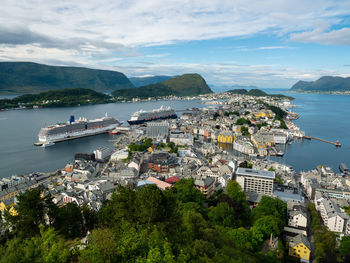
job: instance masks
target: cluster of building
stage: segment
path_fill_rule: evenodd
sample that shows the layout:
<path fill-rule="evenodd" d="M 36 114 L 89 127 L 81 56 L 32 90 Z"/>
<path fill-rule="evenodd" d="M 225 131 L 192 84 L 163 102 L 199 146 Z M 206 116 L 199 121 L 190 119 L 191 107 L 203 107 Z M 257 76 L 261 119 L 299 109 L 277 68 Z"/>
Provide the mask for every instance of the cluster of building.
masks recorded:
<path fill-rule="evenodd" d="M 115 150 L 103 146 L 92 153 L 79 153 L 75 155 L 75 160 L 55 175 L 35 174 L 5 178 L 0 181 L 0 211 L 8 210 L 15 215 L 16 195 L 28 189 L 40 186 L 44 193 L 53 196 L 53 201 L 60 206 L 73 202 L 80 206 L 86 204 L 96 211 L 100 209 L 104 200 L 109 199 L 119 185 L 127 186 L 133 189 L 152 184 L 163 190 L 170 188 L 181 178 L 193 178 L 194 186 L 209 198 L 217 190 L 225 188 L 229 180 L 236 180 L 246 194 L 249 202 L 254 206 L 265 196 L 277 197 L 288 204 L 288 219 L 284 232 L 290 255 L 306 262 L 310 259 L 311 247 L 308 234 L 308 217 L 304 197 L 314 202 L 322 217 L 323 222 L 329 229 L 342 235 L 350 235 L 350 218 L 343 208 L 349 206 L 350 194 L 350 180 L 347 176 L 335 174 L 330 167 L 320 166 L 315 170 L 298 174 L 288 165 L 256 157 L 259 156 L 282 155 L 287 143 L 294 139 L 303 137 L 303 133 L 291 120 L 297 117 L 295 113 L 290 113 L 287 108 L 291 106 L 289 102 L 270 97 L 259 97 L 265 103 L 259 103 L 255 97 L 224 93 L 208 95 L 216 106 L 184 112 L 180 118 L 150 122 L 140 126 L 122 127 L 115 140 Z M 281 120 L 265 105 L 271 105 L 284 109 L 289 113 L 284 120 L 288 128 L 282 126 Z M 139 152 L 131 152 L 128 148 L 130 142 L 140 146 L 148 138 L 153 139 L 150 147 Z"/>

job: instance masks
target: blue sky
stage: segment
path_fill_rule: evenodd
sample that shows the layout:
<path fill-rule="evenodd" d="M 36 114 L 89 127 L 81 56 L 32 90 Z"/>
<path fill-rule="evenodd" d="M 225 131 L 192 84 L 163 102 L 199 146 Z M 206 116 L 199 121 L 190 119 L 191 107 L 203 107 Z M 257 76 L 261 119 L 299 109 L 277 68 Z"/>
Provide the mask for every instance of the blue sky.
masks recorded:
<path fill-rule="evenodd" d="M 0 61 L 31 61 L 53 65 L 80 66 L 121 71 L 128 76 L 173 75 L 196 72 L 201 74 L 209 83 L 217 86 L 246 85 L 254 85 L 264 88 L 288 88 L 299 80 L 314 80 L 324 75 L 350 76 L 350 1 L 340 1 L 318 0 L 313 1 L 297 0 L 288 0 L 250 1 L 244 0 L 228 1 L 224 0 L 212 1 L 165 0 L 99 1 L 78 0 L 74 1 L 36 1 L 32 0 L 20 1 L 3 0 L 0 12 Z"/>

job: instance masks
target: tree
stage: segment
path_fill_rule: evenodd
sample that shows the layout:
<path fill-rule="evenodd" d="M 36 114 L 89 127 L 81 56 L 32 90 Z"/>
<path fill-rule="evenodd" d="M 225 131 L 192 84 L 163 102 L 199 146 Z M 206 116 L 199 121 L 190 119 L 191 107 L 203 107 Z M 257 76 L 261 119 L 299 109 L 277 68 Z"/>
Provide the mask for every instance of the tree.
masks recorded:
<path fill-rule="evenodd" d="M 271 216 L 262 216 L 264 217 L 258 219 L 251 228 L 250 230 L 252 237 L 253 244 L 256 246 L 260 246 L 264 240 L 270 236 L 270 234 L 276 236 L 280 235 L 280 231 L 278 223 L 279 223 L 277 218 L 273 216 L 269 215 Z"/>
<path fill-rule="evenodd" d="M 41 191 L 38 187 L 34 189 L 31 189 L 22 194 L 18 195 L 18 215 L 13 217 L 12 220 L 10 219 L 14 225 L 16 230 L 23 236 L 29 237 L 39 233 L 41 225 L 45 224 L 45 218 L 44 220 L 45 210 L 45 199 L 41 199 Z"/>
<path fill-rule="evenodd" d="M 73 238 L 82 236 L 83 234 L 84 225 L 82 213 L 81 209 L 75 204 L 77 203 L 69 203 L 59 209 L 58 212 L 57 219 L 54 226 L 60 233 L 64 235 L 68 238 Z"/>
<path fill-rule="evenodd" d="M 253 222 L 257 221 L 260 218 L 264 216 L 275 216 L 278 221 L 279 228 L 282 229 L 285 223 L 286 217 L 286 210 L 287 208 L 285 203 L 279 199 L 277 198 L 273 198 L 265 196 L 263 196 L 257 207 L 254 208 L 252 212 L 252 216 Z"/>
<path fill-rule="evenodd" d="M 240 203 L 245 202 L 246 202 L 246 197 L 243 191 L 242 190 L 241 186 L 234 180 L 229 180 L 227 185 L 226 188 L 226 194 L 233 199 Z"/>
<path fill-rule="evenodd" d="M 342 262 L 350 262 L 350 236 L 345 236 L 341 239 L 339 247 L 339 261 Z"/>
<path fill-rule="evenodd" d="M 229 236 L 233 241 L 236 247 L 240 249 L 247 250 L 252 250 L 252 241 L 251 232 L 248 230 L 242 227 L 239 228 L 228 230 L 228 234 Z"/>
<path fill-rule="evenodd" d="M 220 203 L 215 207 L 211 207 L 210 206 L 208 215 L 209 219 L 214 225 L 218 225 L 228 227 L 237 227 L 238 224 L 236 220 L 235 214 L 235 210 L 226 203 Z"/>
<path fill-rule="evenodd" d="M 177 181 L 173 188 L 174 193 L 178 200 L 185 203 L 188 202 L 192 202 L 201 203 L 204 201 L 204 197 L 202 193 L 197 189 L 194 186 L 194 179 L 192 178 L 190 179 L 181 179 Z"/>

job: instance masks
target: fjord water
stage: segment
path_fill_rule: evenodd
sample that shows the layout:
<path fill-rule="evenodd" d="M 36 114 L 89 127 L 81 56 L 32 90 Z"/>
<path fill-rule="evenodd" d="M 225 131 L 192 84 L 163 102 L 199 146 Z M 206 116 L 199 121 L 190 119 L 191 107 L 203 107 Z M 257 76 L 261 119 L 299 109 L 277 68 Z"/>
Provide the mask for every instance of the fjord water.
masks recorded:
<path fill-rule="evenodd" d="M 65 122 L 69 120 L 70 115 L 75 115 L 76 118 L 85 117 L 89 119 L 93 119 L 101 117 L 107 113 L 112 116 L 125 123 L 135 111 L 142 110 L 150 110 L 158 108 L 162 106 L 170 106 L 176 110 L 183 110 L 189 108 L 206 106 L 198 101 L 183 101 L 155 101 L 149 102 L 127 103 L 93 105 L 87 106 L 63 108 L 53 108 L 22 110 L 18 110 L 0 111 L 0 178 L 9 176 L 15 174 L 22 174 L 35 171 L 49 171 L 65 167 L 66 163 L 71 162 L 74 158 L 74 154 L 78 152 L 91 152 L 100 146 L 105 146 L 113 148 L 113 143 L 108 141 L 114 137 L 107 134 L 97 135 L 69 141 L 62 142 L 46 148 L 33 146 L 33 143 L 38 141 L 38 133 L 40 128 L 60 122 Z M 177 115 L 181 115 L 180 111 Z"/>
<path fill-rule="evenodd" d="M 315 140 L 300 140 L 286 146 L 286 153 L 282 158 L 278 157 L 272 158 L 293 166 L 296 171 L 315 169 L 320 164 L 331 166 L 335 172 L 339 172 L 339 164 L 343 162 L 349 167 L 350 163 L 350 96 L 342 95 L 310 94 L 300 94 L 273 91 L 269 88 L 268 93 L 281 93 L 296 98 L 293 102 L 297 107 L 291 110 L 300 114 L 300 118 L 294 121 L 307 135 L 334 142 L 338 140 L 343 146 L 338 148 L 330 144 Z"/>
<path fill-rule="evenodd" d="M 41 127 L 68 120 L 71 114 L 91 119 L 103 116 L 107 111 L 110 116 L 115 117 L 124 122 L 129 119 L 132 113 L 141 109 L 148 110 L 158 108 L 162 105 L 170 106 L 177 110 L 182 110 L 192 107 L 201 107 L 206 106 L 197 101 L 154 101 L 150 102 L 109 104 L 77 107 L 28 110 L 13 110 L 0 112 L 0 177 L 5 177 L 14 174 L 21 174 L 36 171 L 48 171 L 64 167 L 66 163 L 72 161 L 76 152 L 90 152 L 100 146 L 114 147 L 112 143 L 107 140 L 114 138 L 106 134 L 58 143 L 49 148 L 36 147 L 32 144 L 38 140 L 37 135 Z M 330 165 L 334 170 L 338 172 L 338 164 L 343 162 L 350 166 L 350 123 L 350 96 L 309 94 L 289 94 L 282 90 L 266 90 L 270 93 L 283 93 L 297 98 L 292 102 L 298 106 L 292 110 L 301 114 L 299 119 L 294 122 L 309 135 L 332 141 L 338 140 L 344 145 L 339 149 L 332 145 L 318 141 L 296 141 L 291 145 L 286 145 L 286 153 L 283 158 L 278 157 L 272 158 L 293 166 L 296 171 L 313 169 L 320 164 Z"/>

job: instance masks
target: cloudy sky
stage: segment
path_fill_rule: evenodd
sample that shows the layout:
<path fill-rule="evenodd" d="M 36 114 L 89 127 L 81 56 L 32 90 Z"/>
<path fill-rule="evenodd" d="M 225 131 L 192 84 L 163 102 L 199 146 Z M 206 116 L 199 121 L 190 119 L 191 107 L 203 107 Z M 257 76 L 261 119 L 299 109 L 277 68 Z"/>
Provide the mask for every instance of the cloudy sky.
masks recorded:
<path fill-rule="evenodd" d="M 209 84 L 219 85 L 256 85 L 263 88 L 288 88 L 298 80 L 314 80 L 324 75 L 350 76 L 350 0 L 275 0 L 257 1 L 241 0 L 177 0 L 173 1 L 163 0 L 103 0 L 98 1 L 82 0 L 44 0 L 25 0 L 21 1 L 1 0 L 0 17 L 0 61 L 30 61 L 53 65 L 80 66 L 121 71 L 128 76 L 173 75 L 196 72 L 201 74 Z"/>

